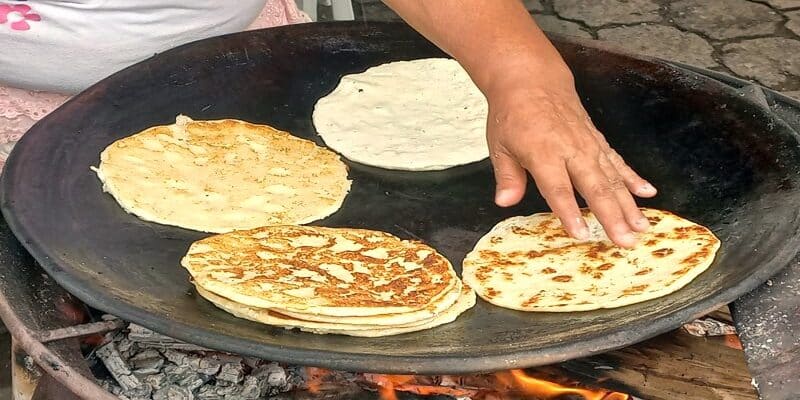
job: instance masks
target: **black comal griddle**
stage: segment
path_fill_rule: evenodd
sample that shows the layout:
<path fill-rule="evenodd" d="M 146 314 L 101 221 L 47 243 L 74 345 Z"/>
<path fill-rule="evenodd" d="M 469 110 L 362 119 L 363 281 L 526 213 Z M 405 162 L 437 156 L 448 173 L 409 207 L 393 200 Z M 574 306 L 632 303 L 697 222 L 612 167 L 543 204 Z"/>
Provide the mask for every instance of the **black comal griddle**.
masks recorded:
<path fill-rule="evenodd" d="M 2 207 L 4 216 L 21 242 L 59 284 L 90 305 L 176 338 L 212 348 L 284 362 L 348 370 L 390 373 L 463 373 L 542 365 L 623 347 L 677 327 L 692 318 L 738 298 L 786 266 L 796 253 L 799 236 L 800 151 L 797 133 L 753 97 L 701 74 L 662 62 L 625 56 L 590 43 L 557 39 L 555 43 L 575 72 L 580 94 L 595 123 L 630 164 L 660 189 L 659 196 L 640 205 L 667 209 L 710 227 L 724 243 L 713 266 L 683 289 L 659 299 L 617 309 L 570 313 L 522 313 L 479 303 L 453 323 L 426 331 L 376 339 L 313 335 L 247 322 L 219 310 L 195 294 L 179 261 L 191 242 L 206 236 L 201 233 L 145 222 L 125 213 L 103 189 L 89 167 L 97 164 L 100 151 L 116 140 L 154 125 L 172 123 L 178 113 L 198 119 L 235 118 L 272 125 L 321 144 L 310 119 L 314 102 L 333 89 L 342 75 L 390 61 L 443 56 L 441 52 L 405 25 L 352 22 L 298 25 L 208 39 L 168 51 L 113 75 L 72 99 L 32 128 L 13 151 L 3 175 Z M 456 267 L 480 236 L 505 217 L 547 210 L 543 199 L 532 189 L 520 205 L 506 210 L 493 205 L 494 182 L 488 161 L 435 173 L 392 172 L 351 164 L 352 189 L 341 210 L 317 225 L 376 229 L 427 242 L 451 259 Z"/>

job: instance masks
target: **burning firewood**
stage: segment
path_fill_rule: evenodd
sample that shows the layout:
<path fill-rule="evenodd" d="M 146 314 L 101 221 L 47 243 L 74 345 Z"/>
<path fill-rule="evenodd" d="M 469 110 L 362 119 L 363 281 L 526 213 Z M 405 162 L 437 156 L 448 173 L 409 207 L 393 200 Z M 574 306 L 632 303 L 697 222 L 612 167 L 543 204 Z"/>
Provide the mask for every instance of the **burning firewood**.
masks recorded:
<path fill-rule="evenodd" d="M 279 399 L 282 393 L 288 398 L 336 400 L 350 398 L 365 391 L 377 392 L 382 400 L 397 400 L 400 392 L 423 396 L 447 396 L 461 400 L 502 400 L 518 398 L 554 399 L 566 395 L 580 396 L 585 400 L 625 400 L 631 397 L 621 393 L 584 389 L 531 376 L 520 370 L 474 375 L 441 375 L 437 376 L 361 374 L 310 367 L 295 367 L 218 352 L 187 344 L 155 333 L 132 323 L 127 330 L 107 335 L 105 344 L 95 350 L 94 355 L 108 370 L 110 377 L 101 382 L 106 389 L 124 399 L 182 399 L 219 400 L 231 398 L 256 400 L 268 396 Z"/>

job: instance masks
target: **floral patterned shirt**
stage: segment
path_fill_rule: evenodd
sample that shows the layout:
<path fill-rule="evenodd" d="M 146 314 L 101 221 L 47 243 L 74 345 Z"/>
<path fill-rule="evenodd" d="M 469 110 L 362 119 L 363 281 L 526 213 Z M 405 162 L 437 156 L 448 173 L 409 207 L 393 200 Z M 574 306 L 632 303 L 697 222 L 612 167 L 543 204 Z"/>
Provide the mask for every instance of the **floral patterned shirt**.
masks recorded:
<path fill-rule="evenodd" d="M 243 30 L 259 15 L 267 0 L 56 0 L 16 1 L 0 0 L 0 76 L 0 85 L 29 89 L 69 93 L 80 91 L 110 74 L 164 50 L 195 40 Z"/>

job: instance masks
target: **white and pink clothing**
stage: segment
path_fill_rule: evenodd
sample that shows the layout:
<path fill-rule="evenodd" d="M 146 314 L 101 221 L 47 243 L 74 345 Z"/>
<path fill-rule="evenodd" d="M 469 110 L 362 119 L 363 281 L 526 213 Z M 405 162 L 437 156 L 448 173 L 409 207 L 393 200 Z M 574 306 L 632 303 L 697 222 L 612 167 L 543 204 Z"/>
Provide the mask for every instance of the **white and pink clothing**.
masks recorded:
<path fill-rule="evenodd" d="M 311 21 L 298 9 L 293 0 L 62 0 L 8 1 L 0 0 L 0 76 L 0 166 L 13 145 L 33 124 L 73 95 L 116 71 L 163 51 L 188 42 L 228 33 Z"/>

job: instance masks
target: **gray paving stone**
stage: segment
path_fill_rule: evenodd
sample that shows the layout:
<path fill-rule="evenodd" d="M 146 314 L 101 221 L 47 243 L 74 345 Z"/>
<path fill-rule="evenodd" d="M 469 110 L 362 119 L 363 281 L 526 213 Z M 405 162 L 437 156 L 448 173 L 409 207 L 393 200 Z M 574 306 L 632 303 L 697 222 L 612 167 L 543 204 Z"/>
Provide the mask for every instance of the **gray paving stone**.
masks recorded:
<path fill-rule="evenodd" d="M 693 33 L 683 32 L 671 26 L 648 24 L 620 27 L 598 30 L 599 39 L 607 41 L 633 53 L 642 54 L 685 63 L 702 67 L 711 67 L 719 65 L 712 57 L 714 49 L 705 39 Z"/>
<path fill-rule="evenodd" d="M 586 38 L 593 38 L 593 36 L 588 32 L 582 29 L 580 25 L 576 23 L 562 20 L 554 16 L 548 15 L 534 15 L 535 20 L 541 29 L 545 31 L 565 35 Z"/>
<path fill-rule="evenodd" d="M 658 21 L 662 19 L 658 12 L 659 8 L 658 4 L 650 0 L 554 0 L 553 5 L 557 14 L 564 18 L 581 21 L 592 27 L 597 27 L 610 24 L 627 24 Z"/>
<path fill-rule="evenodd" d="M 786 22 L 786 27 L 800 37 L 800 10 L 785 13 L 785 15 L 788 19 L 787 24 Z"/>
<path fill-rule="evenodd" d="M 535 12 L 541 12 L 545 10 L 541 0 L 524 0 L 523 2 L 527 10 Z"/>
<path fill-rule="evenodd" d="M 765 5 L 743 0 L 683 0 L 671 3 L 671 9 L 674 14 L 674 21 L 681 28 L 703 33 L 713 39 L 722 40 L 745 36 L 766 35 L 774 33 L 783 20 L 775 11 Z"/>
<path fill-rule="evenodd" d="M 754 79 L 765 85 L 778 90 L 786 90 L 791 91 L 800 90 L 800 40 L 772 37 L 746 40 L 741 42 L 727 45 L 723 47 L 723 62 L 730 70 L 739 75 L 747 78 Z"/>
<path fill-rule="evenodd" d="M 765 2 L 774 7 L 780 9 L 787 9 L 791 8 L 800 7 L 800 0 L 765 0 Z"/>

